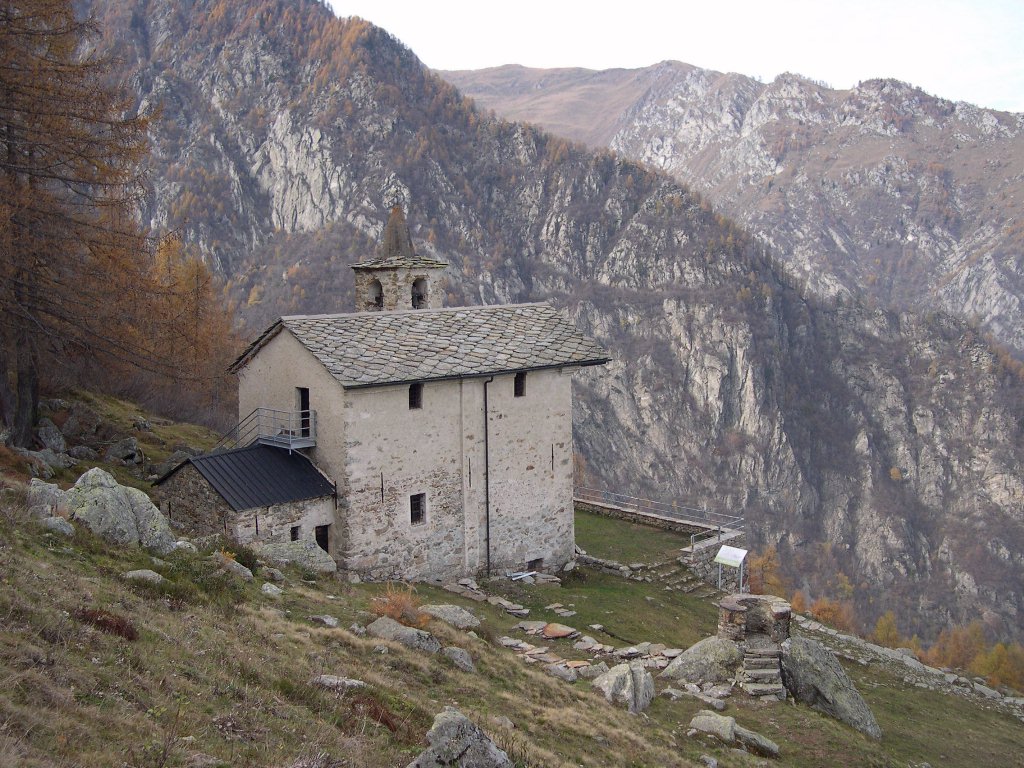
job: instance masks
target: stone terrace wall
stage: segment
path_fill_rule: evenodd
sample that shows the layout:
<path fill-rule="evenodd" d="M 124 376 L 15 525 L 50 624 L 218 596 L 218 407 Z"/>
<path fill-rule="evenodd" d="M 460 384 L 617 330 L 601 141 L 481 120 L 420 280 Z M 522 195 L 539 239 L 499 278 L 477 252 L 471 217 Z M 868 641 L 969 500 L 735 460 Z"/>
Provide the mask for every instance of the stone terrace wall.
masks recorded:
<path fill-rule="evenodd" d="M 590 512 L 613 518 L 620 519 L 666 530 L 670 530 L 687 534 L 699 533 L 708 530 L 703 527 L 661 517 L 654 517 L 644 514 L 609 505 L 608 506 L 591 502 L 575 501 L 575 510 Z"/>

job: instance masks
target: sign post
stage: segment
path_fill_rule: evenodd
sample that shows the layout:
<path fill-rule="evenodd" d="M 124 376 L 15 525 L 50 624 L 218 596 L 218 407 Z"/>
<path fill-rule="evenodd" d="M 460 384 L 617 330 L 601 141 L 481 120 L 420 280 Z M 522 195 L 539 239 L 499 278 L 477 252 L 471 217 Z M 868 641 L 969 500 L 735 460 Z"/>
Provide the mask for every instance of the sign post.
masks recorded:
<path fill-rule="evenodd" d="M 738 569 L 738 592 L 742 593 L 745 592 L 744 579 L 744 563 L 748 550 L 747 550 L 726 545 L 722 545 L 713 561 L 718 564 L 718 587 L 721 591 L 722 585 L 722 566 L 724 565 Z"/>

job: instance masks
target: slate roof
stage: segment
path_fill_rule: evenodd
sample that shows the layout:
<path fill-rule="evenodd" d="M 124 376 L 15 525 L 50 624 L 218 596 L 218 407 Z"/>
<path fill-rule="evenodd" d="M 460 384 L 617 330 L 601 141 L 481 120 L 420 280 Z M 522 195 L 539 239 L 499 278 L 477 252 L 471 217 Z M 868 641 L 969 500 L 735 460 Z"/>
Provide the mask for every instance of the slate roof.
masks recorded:
<path fill-rule="evenodd" d="M 576 365 L 583 366 L 602 364 L 610 359 L 604 349 L 581 333 L 569 320 L 548 304 L 521 304 L 420 310 L 283 317 L 264 332 L 230 368 L 238 371 L 258 349 L 285 328 L 296 336 L 346 389 L 417 381 L 486 376 L 492 374 Z"/>
<path fill-rule="evenodd" d="M 190 458 L 155 483 L 161 483 L 190 462 L 235 511 L 334 495 L 335 489 L 331 482 L 302 454 L 271 446 L 257 444 L 242 448 Z"/>

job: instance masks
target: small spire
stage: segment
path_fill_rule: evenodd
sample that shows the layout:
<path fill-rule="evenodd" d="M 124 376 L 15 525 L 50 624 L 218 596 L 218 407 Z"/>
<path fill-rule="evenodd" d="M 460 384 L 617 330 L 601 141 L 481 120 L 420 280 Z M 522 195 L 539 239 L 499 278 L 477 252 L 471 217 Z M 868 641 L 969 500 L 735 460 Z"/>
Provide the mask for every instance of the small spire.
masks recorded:
<path fill-rule="evenodd" d="M 378 256 L 382 259 L 414 259 L 415 253 L 410 232 L 400 205 L 394 205 L 392 209 L 387 223 L 385 227 Z"/>

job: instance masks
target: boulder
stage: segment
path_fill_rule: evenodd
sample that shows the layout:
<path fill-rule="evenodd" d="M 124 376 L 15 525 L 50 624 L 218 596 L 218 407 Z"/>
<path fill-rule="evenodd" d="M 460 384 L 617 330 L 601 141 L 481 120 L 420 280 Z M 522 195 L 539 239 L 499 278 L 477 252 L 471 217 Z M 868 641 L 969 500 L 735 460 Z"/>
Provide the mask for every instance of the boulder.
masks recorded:
<path fill-rule="evenodd" d="M 52 516 L 65 506 L 65 491 L 55 484 L 47 483 L 36 478 L 32 478 L 28 486 L 27 501 L 28 511 L 33 516 L 43 518 Z"/>
<path fill-rule="evenodd" d="M 278 597 L 283 594 L 283 590 L 274 584 L 268 582 L 261 585 L 261 592 L 270 597 Z"/>
<path fill-rule="evenodd" d="M 98 432 L 102 422 L 101 417 L 89 407 L 81 403 L 76 403 L 72 406 L 70 415 L 64 421 L 61 431 L 65 438 L 74 439 L 89 439 L 94 437 Z"/>
<path fill-rule="evenodd" d="M 68 537 L 73 537 L 75 532 L 74 527 L 65 519 L 60 517 L 53 516 L 40 519 L 40 526 L 46 530 L 55 533 Z"/>
<path fill-rule="evenodd" d="M 223 552 L 213 552 L 210 559 L 219 570 L 237 577 L 245 581 L 252 581 L 254 577 L 251 570 L 231 557 L 226 556 Z"/>
<path fill-rule="evenodd" d="M 412 649 L 432 654 L 439 652 L 441 648 L 440 643 L 428 632 L 403 625 L 389 617 L 381 617 L 369 624 L 366 629 L 368 634 L 374 637 L 398 642 Z"/>
<path fill-rule="evenodd" d="M 138 464 L 143 461 L 144 456 L 135 437 L 126 437 L 111 444 L 105 453 L 104 460 L 109 463 L 121 462 L 126 465 L 133 464 Z"/>
<path fill-rule="evenodd" d="M 420 611 L 459 629 L 470 629 L 480 626 L 480 621 L 472 613 L 458 606 L 445 604 L 425 605 L 421 607 Z"/>
<path fill-rule="evenodd" d="M 337 628 L 339 625 L 339 620 L 333 616 L 324 614 L 322 615 L 312 615 L 308 617 L 311 622 L 330 628 Z"/>
<path fill-rule="evenodd" d="M 578 677 L 592 680 L 604 674 L 610 670 L 604 661 L 601 661 L 596 664 L 592 664 L 588 666 L 578 668 L 577 673 Z"/>
<path fill-rule="evenodd" d="M 323 674 L 317 676 L 312 679 L 311 684 L 315 686 L 335 691 L 346 691 L 348 690 L 368 687 L 364 681 L 332 675 Z"/>
<path fill-rule="evenodd" d="M 618 664 L 592 681 L 592 686 L 601 690 L 608 702 L 624 704 L 631 713 L 640 712 L 647 708 L 654 697 L 654 685 L 652 676 L 640 662 Z"/>
<path fill-rule="evenodd" d="M 786 688 L 795 699 L 845 723 L 872 738 L 880 739 L 882 734 L 873 714 L 834 655 L 818 641 L 802 637 L 793 637 L 781 643 L 782 654 L 781 661 L 783 682 Z"/>
<path fill-rule="evenodd" d="M 160 584 L 165 581 L 164 577 L 158 573 L 149 569 L 138 569 L 124 573 L 123 576 L 126 580 L 154 584 Z"/>
<path fill-rule="evenodd" d="M 99 459 L 99 454 L 96 450 L 84 445 L 78 445 L 69 449 L 67 454 L 76 459 L 88 461 L 95 461 Z"/>
<path fill-rule="evenodd" d="M 738 744 L 748 751 L 760 755 L 768 757 L 777 757 L 779 753 L 779 748 L 777 744 L 769 739 L 753 731 L 738 725 L 732 717 L 720 715 L 709 710 L 699 710 L 690 723 L 690 728 L 699 732 L 709 734 L 728 745 Z"/>
<path fill-rule="evenodd" d="M 733 680 L 744 656 L 735 642 L 713 636 L 700 641 L 673 659 L 665 670 L 660 673 L 659 678 L 671 680 L 681 680 L 698 683 L 724 683 Z"/>
<path fill-rule="evenodd" d="M 193 456 L 188 452 L 179 450 L 174 452 L 166 459 L 152 468 L 152 473 L 161 478 L 166 475 L 181 464 Z"/>
<path fill-rule="evenodd" d="M 544 671 L 548 674 L 570 683 L 575 683 L 579 676 L 577 670 L 569 667 L 562 663 L 550 663 L 543 667 Z"/>
<path fill-rule="evenodd" d="M 67 448 L 66 442 L 64 436 L 51 419 L 45 417 L 39 420 L 36 429 L 36 436 L 42 446 L 56 454 L 60 454 L 65 452 Z"/>
<path fill-rule="evenodd" d="M 336 573 L 337 565 L 333 558 L 313 541 L 305 540 L 272 543 L 254 544 L 253 549 L 264 558 L 273 562 L 283 564 L 293 564 L 315 573 Z"/>
<path fill-rule="evenodd" d="M 427 737 L 430 746 L 419 755 L 407 768 L 513 768 L 513 763 L 507 754 L 496 746 L 486 734 L 455 708 L 447 707 L 436 716 Z"/>
<path fill-rule="evenodd" d="M 476 669 L 471 656 L 465 649 L 455 646 L 444 647 L 442 652 L 445 657 L 452 661 L 455 666 L 463 671 L 471 673 L 475 673 Z"/>
<path fill-rule="evenodd" d="M 171 532 L 166 518 L 143 491 L 119 485 L 110 474 L 99 468 L 94 468 L 83 474 L 72 488 L 65 493 L 65 504 L 73 519 L 83 522 L 93 533 L 114 544 L 140 544 L 162 556 L 175 549 L 175 538 Z"/>
<path fill-rule="evenodd" d="M 542 630 L 541 635 L 548 639 L 556 639 L 570 637 L 579 634 L 577 630 L 573 628 L 563 624 L 552 622 L 545 625 Z"/>

